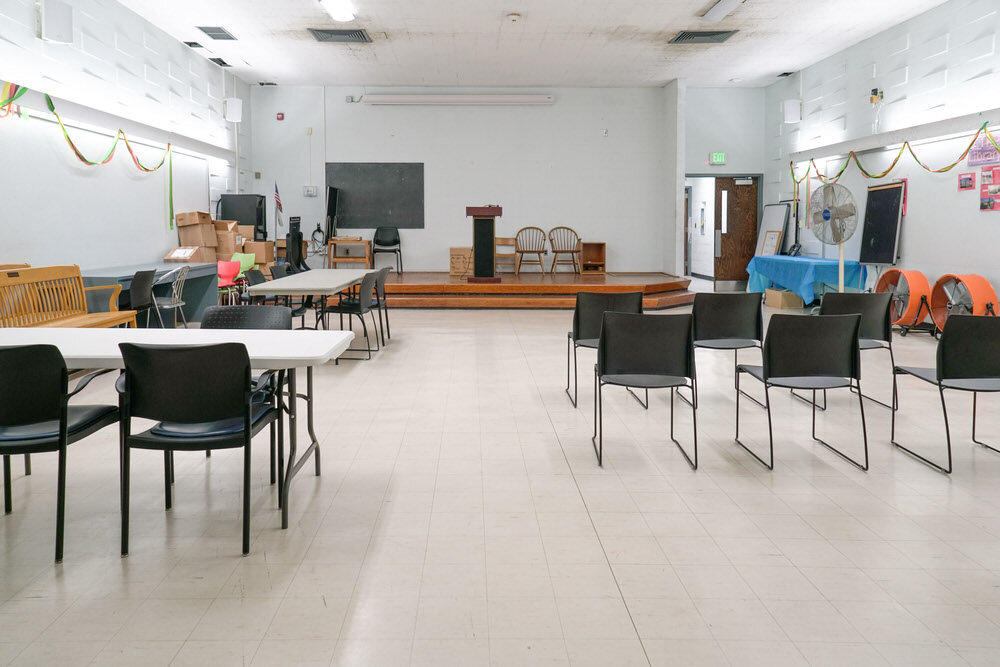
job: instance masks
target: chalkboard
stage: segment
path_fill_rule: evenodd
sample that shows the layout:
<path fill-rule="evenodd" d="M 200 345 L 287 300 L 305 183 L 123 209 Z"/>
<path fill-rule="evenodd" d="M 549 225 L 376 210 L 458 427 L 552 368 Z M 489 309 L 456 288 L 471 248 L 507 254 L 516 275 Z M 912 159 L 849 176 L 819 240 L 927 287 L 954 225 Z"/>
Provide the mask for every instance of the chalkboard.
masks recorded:
<path fill-rule="evenodd" d="M 371 229 L 382 226 L 411 229 L 424 227 L 424 163 L 326 163 L 326 185 L 339 189 L 337 228 Z"/>
<path fill-rule="evenodd" d="M 898 247 L 904 189 L 903 182 L 868 187 L 866 206 L 859 261 L 863 264 L 895 265 L 898 258 Z"/>

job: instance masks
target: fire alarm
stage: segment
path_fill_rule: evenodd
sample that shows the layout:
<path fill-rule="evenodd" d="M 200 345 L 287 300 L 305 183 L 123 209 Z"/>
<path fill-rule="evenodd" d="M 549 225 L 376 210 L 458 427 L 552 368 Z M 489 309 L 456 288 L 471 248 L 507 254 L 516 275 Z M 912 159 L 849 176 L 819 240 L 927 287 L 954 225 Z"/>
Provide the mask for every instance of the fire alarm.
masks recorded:
<path fill-rule="evenodd" d="M 282 112 L 278 112 L 276 115 L 276 120 L 280 121 L 284 120 L 284 115 Z"/>

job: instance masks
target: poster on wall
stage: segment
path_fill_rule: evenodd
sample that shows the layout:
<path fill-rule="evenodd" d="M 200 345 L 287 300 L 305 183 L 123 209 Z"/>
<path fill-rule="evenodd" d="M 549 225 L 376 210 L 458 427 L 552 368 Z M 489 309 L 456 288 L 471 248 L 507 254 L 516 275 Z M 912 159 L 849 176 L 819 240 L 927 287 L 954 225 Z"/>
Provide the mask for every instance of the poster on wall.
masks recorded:
<path fill-rule="evenodd" d="M 981 176 L 980 197 L 980 211 L 1000 211 L 1000 166 L 983 167 Z"/>
<path fill-rule="evenodd" d="M 977 138 L 969 152 L 968 157 L 968 166 L 972 167 L 1000 163 L 1000 152 L 983 133 Z"/>
<path fill-rule="evenodd" d="M 975 175 L 974 171 L 969 173 L 960 173 L 958 177 L 958 191 L 975 190 Z"/>

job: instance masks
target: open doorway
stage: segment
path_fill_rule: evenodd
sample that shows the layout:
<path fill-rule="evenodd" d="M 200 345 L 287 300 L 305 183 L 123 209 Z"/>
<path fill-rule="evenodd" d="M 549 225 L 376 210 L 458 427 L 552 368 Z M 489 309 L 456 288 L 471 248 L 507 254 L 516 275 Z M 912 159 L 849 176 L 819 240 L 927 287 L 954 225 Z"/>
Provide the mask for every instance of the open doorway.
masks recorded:
<path fill-rule="evenodd" d="M 755 253 L 760 212 L 760 175 L 723 176 L 692 174 L 685 178 L 685 227 L 687 275 L 713 281 L 716 291 L 745 290 L 747 278 L 746 267 Z"/>

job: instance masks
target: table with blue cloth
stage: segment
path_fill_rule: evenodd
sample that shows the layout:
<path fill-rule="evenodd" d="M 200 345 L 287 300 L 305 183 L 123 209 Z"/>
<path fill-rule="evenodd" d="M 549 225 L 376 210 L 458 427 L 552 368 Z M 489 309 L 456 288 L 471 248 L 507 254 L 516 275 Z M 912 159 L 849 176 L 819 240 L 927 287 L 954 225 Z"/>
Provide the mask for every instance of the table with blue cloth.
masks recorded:
<path fill-rule="evenodd" d="M 774 286 L 790 290 L 802 298 L 804 303 L 808 304 L 820 297 L 816 291 L 816 284 L 839 286 L 839 261 L 835 259 L 795 256 L 773 255 L 775 256 L 755 256 L 746 267 L 749 275 L 748 292 L 764 292 L 766 288 Z M 844 280 L 845 288 L 863 289 L 866 281 L 866 268 L 857 261 L 844 261 Z"/>

